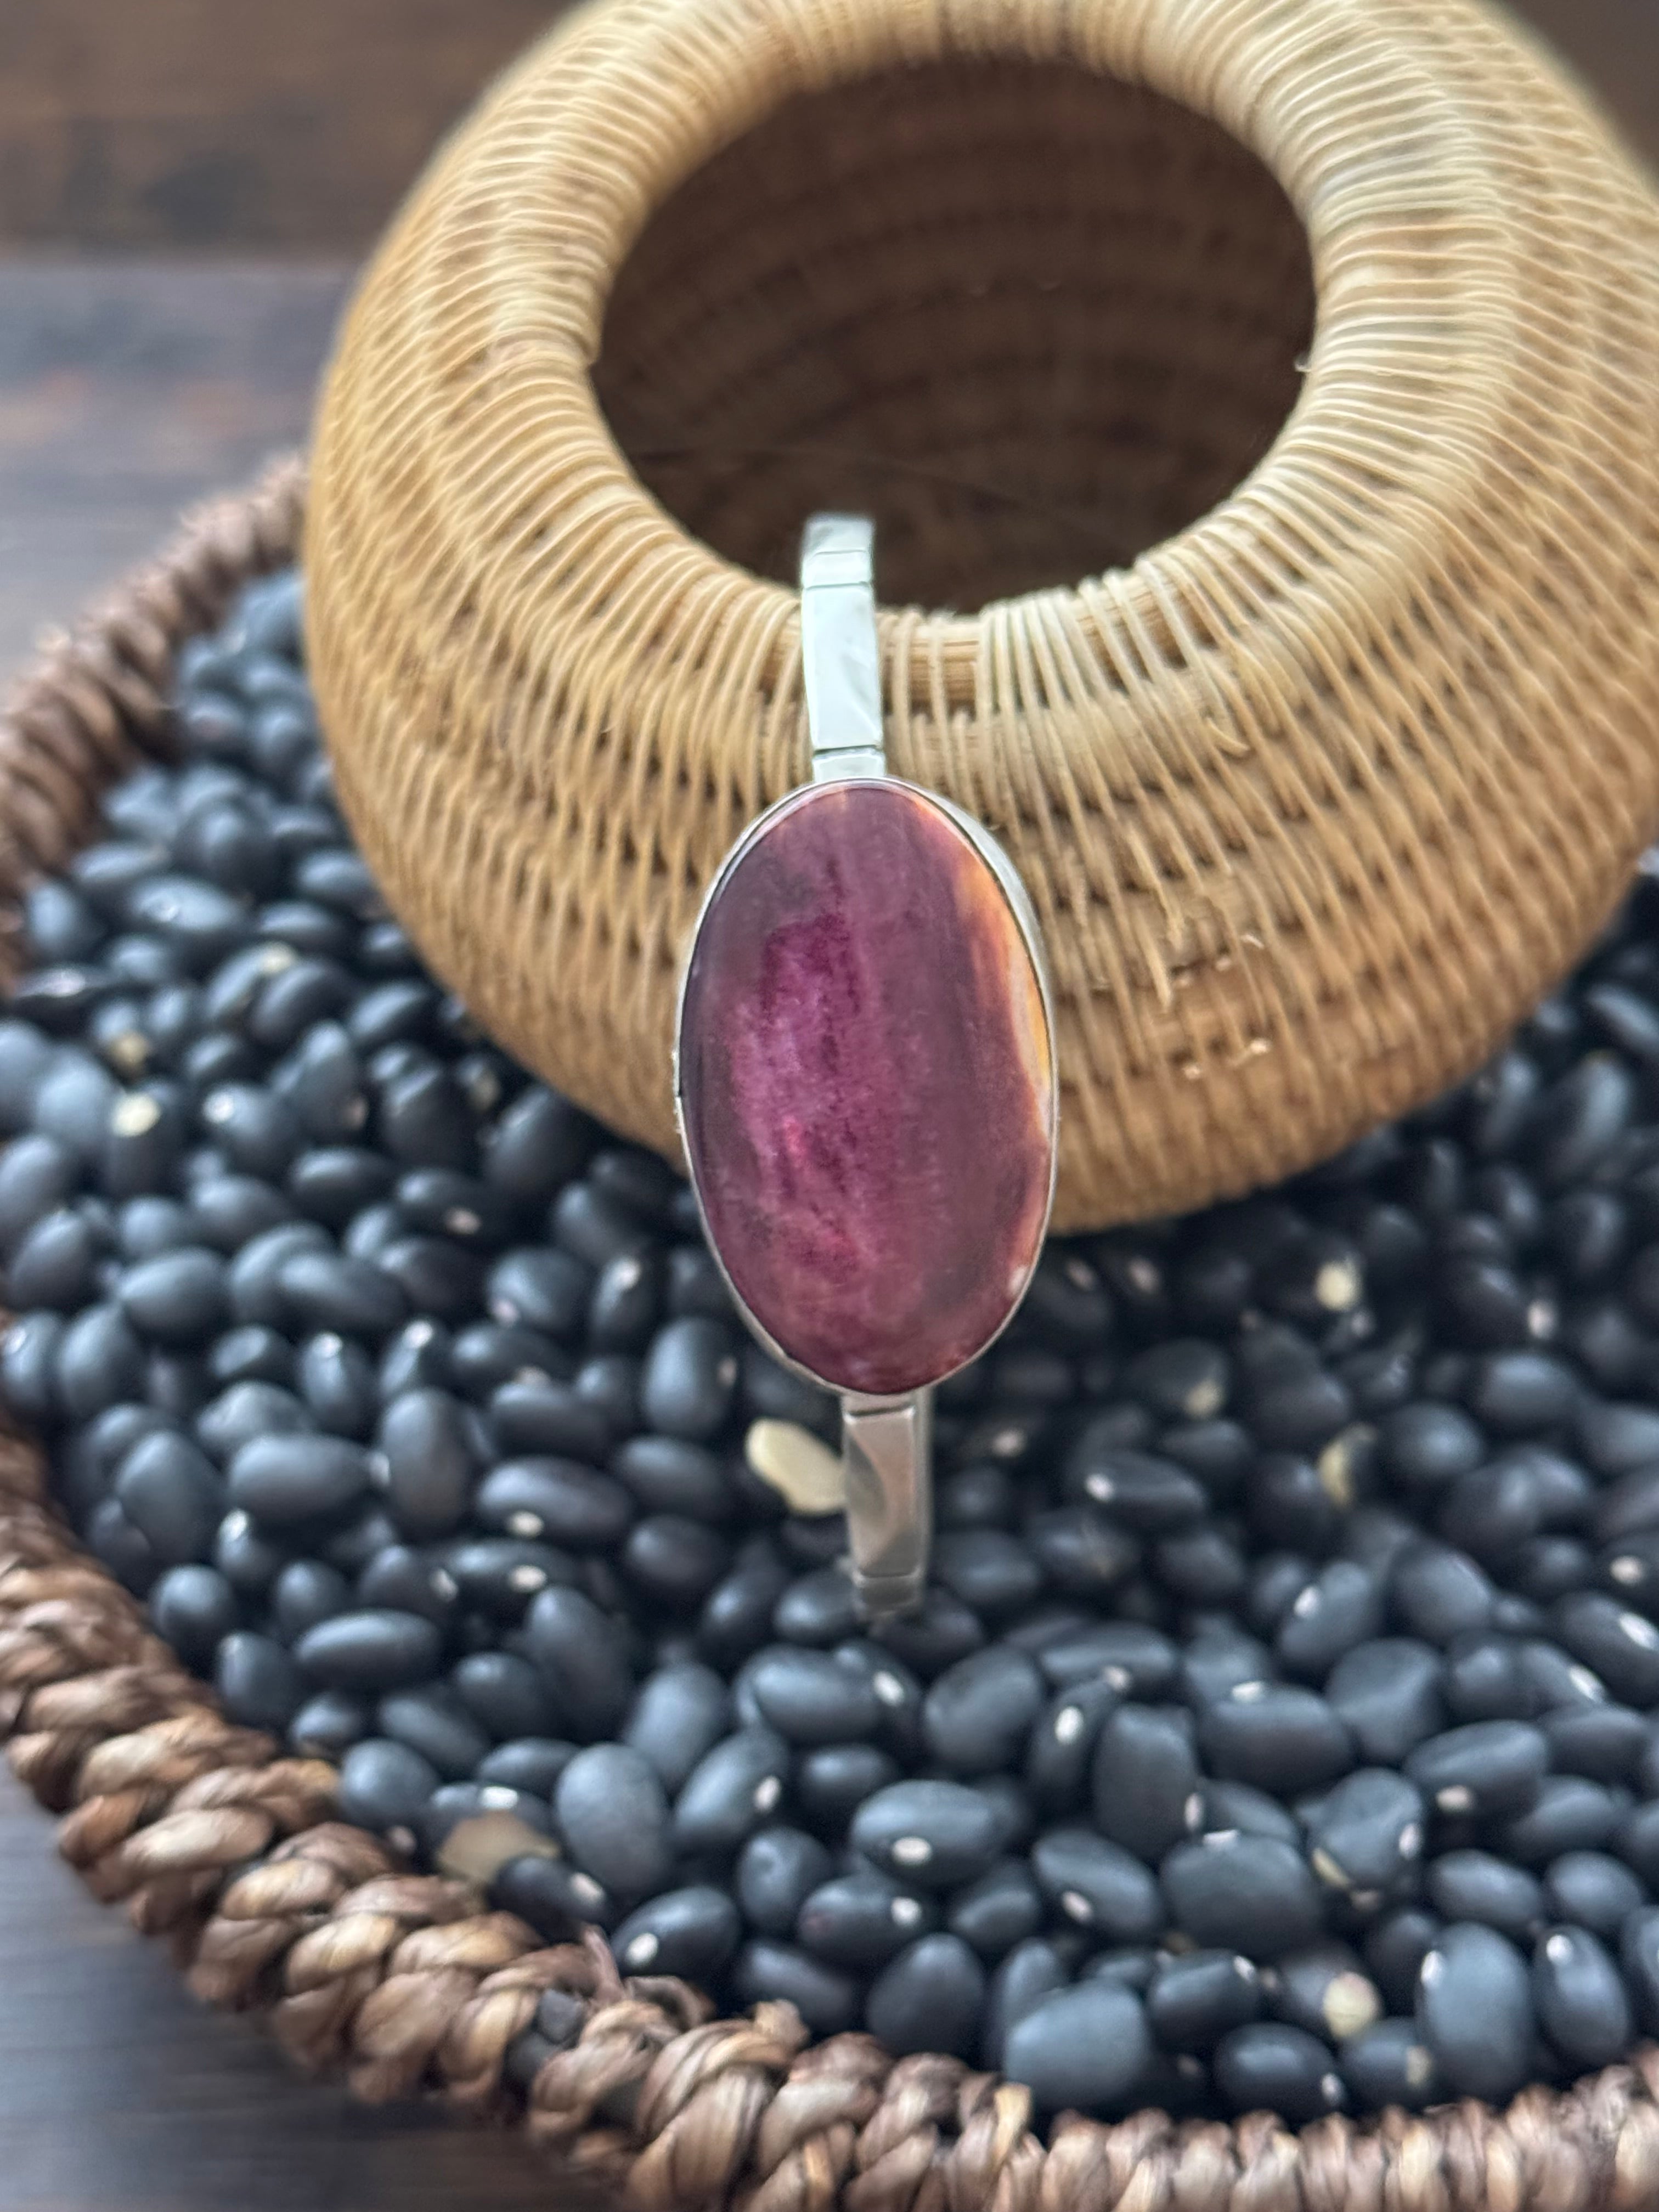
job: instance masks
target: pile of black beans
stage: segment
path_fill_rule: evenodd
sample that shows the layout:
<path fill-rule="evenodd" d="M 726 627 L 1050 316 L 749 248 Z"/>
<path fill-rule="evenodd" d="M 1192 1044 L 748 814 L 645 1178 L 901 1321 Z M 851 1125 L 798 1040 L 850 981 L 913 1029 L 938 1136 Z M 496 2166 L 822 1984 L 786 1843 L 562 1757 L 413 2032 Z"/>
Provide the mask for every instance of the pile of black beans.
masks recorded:
<path fill-rule="evenodd" d="M 550 1941 L 597 1922 L 626 1971 L 686 1976 L 727 2007 L 787 1997 L 818 2033 L 866 2027 L 896 2052 L 942 2048 L 1024 2080 L 1042 2111 L 1320 2113 L 1509 2094 L 1615 2060 L 1659 2017 L 1659 883 L 1640 878 L 1610 938 L 1476 1081 L 1279 1194 L 1174 1224 L 1054 1243 L 1007 1338 L 939 1395 L 937 1574 L 922 1611 L 870 1633 L 854 1610 L 838 1516 L 796 1515 L 756 1468 L 822 1461 L 834 1410 L 744 1339 L 680 1182 L 492 1049 L 389 919 L 335 809 L 300 656 L 297 580 L 264 581 L 181 662 L 176 765 L 145 767 L 109 798 L 106 836 L 28 902 L 35 966 L 0 1024 L 0 1236 L 12 1323 L 0 1360 L 10 1406 L 50 1437 L 64 1510 L 234 1717 L 340 1762 L 342 1811 L 428 1865 L 466 1864 Z M 513 2053 L 526 2076 L 572 2029 L 575 2010 L 555 1994 Z"/>

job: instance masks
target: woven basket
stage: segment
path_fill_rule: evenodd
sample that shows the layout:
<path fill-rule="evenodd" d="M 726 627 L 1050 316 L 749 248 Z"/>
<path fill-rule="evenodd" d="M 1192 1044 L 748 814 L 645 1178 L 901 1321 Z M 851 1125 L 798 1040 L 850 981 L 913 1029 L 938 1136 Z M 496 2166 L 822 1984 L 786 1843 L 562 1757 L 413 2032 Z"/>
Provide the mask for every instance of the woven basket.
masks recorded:
<path fill-rule="evenodd" d="M 878 514 L 890 757 L 995 829 L 1039 908 L 1055 972 L 1063 1094 L 1060 1226 L 1180 1210 L 1297 1170 L 1471 1070 L 1585 946 L 1659 817 L 1659 204 L 1579 94 L 1510 26 L 1462 0 L 611 0 L 533 47 L 441 155 L 377 254 L 346 325 L 319 410 L 309 552 L 312 657 L 343 797 L 362 845 L 429 961 L 513 1050 L 618 1129 L 672 1152 L 669 1043 L 677 965 L 703 888 L 743 822 L 805 774 L 793 547 L 814 507 L 854 504 Z"/>
<path fill-rule="evenodd" d="M 810 2049 L 790 2007 L 763 2004 L 750 2019 L 710 2020 L 708 2003 L 678 1982 L 619 1978 L 602 1941 L 550 1948 L 461 1883 L 404 1874 L 378 1839 L 331 1820 L 336 1771 L 325 1762 L 283 1757 L 270 1738 L 231 1725 L 148 1628 L 137 1603 L 80 1553 L 46 1501 L 44 1460 L 26 1438 L 0 1435 L 0 1725 L 14 1769 L 60 1820 L 59 1848 L 101 1899 L 123 1901 L 139 1930 L 168 1936 L 198 1996 L 220 2006 L 269 2013 L 282 2044 L 307 2068 L 342 2072 L 365 2100 L 435 2094 L 462 2114 L 519 2126 L 639 2212 L 732 2207 L 744 2212 L 1646 2212 L 1659 2201 L 1659 2051 L 1650 2046 L 1564 2094 L 1533 2088 L 1500 2115 L 1474 2103 L 1355 2123 L 1334 2117 L 1293 2135 L 1267 2114 L 1228 2127 L 1145 2113 L 1115 2126 L 1066 2118 L 1040 2140 L 1025 2091 L 940 2056 L 890 2061 L 867 2036 L 843 2034 Z M 212 509 L 22 684 L 0 727 L 0 905 L 15 945 L 20 887 L 60 866 L 94 829 L 101 787 L 166 739 L 165 692 L 175 647 L 217 619 L 238 583 L 288 557 L 297 533 L 301 480 L 289 465 L 247 500 Z M 550 1986 L 581 2000 L 586 2021 L 576 2045 L 547 2060 L 526 2091 L 503 2074 L 504 2053 Z"/>

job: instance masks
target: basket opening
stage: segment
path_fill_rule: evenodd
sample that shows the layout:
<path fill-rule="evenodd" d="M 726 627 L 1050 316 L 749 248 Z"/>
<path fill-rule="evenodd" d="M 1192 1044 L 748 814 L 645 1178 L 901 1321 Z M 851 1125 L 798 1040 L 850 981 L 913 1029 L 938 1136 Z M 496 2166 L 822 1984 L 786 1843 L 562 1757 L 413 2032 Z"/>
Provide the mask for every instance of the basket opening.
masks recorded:
<path fill-rule="evenodd" d="M 593 380 L 612 431 L 643 484 L 695 536 L 748 570 L 790 581 L 804 517 L 821 507 L 856 507 L 878 516 L 883 598 L 958 611 L 1118 566 L 1207 513 L 1262 459 L 1297 400 L 1315 312 L 1307 239 L 1285 191 L 1257 158 L 1212 122 L 1151 92 L 1075 69 L 983 61 L 927 64 L 793 99 L 691 175 L 651 219 L 617 278 Z"/>

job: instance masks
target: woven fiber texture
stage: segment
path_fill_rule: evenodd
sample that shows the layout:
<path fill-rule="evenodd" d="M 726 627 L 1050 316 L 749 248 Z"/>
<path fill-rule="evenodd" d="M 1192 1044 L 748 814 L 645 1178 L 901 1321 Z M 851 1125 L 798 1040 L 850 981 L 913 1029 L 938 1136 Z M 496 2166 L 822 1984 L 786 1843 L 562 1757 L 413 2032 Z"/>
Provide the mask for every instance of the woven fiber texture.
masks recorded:
<path fill-rule="evenodd" d="M 1006 842 L 1039 910 L 1055 973 L 1063 1109 L 1057 1224 L 1087 1226 L 1185 1208 L 1295 1170 L 1467 1073 L 1585 946 L 1659 816 L 1659 204 L 1583 98 L 1513 27 L 1466 0 L 604 0 L 533 48 L 444 149 L 383 243 L 346 324 L 319 407 L 309 540 L 311 658 L 343 799 L 360 840 L 426 956 L 504 1043 L 614 1127 L 673 1153 L 670 1042 L 678 969 L 702 890 L 743 823 L 806 774 L 793 549 L 813 507 L 852 503 L 877 514 L 890 760 L 972 811 Z"/>
<path fill-rule="evenodd" d="M 1114 2126 L 1066 2117 L 1039 2137 L 1025 2090 L 939 2056 L 891 2060 L 866 2035 L 843 2035 L 810 2048 L 792 2008 L 763 2004 L 750 2019 L 714 2020 L 696 1991 L 663 1978 L 621 1979 L 601 1939 L 550 1948 L 462 1882 L 409 1875 L 378 1839 L 331 1819 L 337 1774 L 326 1762 L 283 1757 L 270 1738 L 231 1725 L 148 1628 L 137 1602 L 82 1555 L 47 1502 L 43 1455 L 23 1437 L 0 1432 L 0 1727 L 15 1771 L 59 1820 L 59 1848 L 100 1899 L 121 1902 L 140 1931 L 167 1937 L 203 2000 L 270 2015 L 277 2038 L 302 2066 L 343 2074 L 365 2100 L 436 2094 L 462 2116 L 517 2126 L 641 2212 L 1642 2212 L 1659 2201 L 1659 2051 L 1649 2046 L 1565 2094 L 1534 2088 L 1500 2114 L 1474 2103 L 1357 2123 L 1334 2117 L 1293 2136 L 1267 2114 L 1228 2127 L 1145 2113 Z M 59 866 L 91 830 L 102 785 L 167 739 L 165 689 L 175 646 L 221 614 L 237 583 L 287 556 L 297 527 L 301 477 L 289 465 L 247 500 L 210 509 L 90 623 L 57 647 L 0 719 L 0 905 L 10 913 L 30 877 Z M 506 2054 L 550 1988 L 577 2000 L 580 2030 L 523 2084 L 506 2069 Z"/>

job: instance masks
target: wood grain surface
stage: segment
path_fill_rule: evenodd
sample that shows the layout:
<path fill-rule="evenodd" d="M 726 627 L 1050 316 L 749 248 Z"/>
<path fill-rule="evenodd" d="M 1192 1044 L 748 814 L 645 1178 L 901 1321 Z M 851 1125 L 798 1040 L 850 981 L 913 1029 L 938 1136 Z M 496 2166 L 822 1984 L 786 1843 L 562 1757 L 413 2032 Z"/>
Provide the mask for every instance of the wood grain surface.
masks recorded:
<path fill-rule="evenodd" d="M 550 11 L 542 0 L 292 0 L 276 10 L 239 0 L 0 0 L 0 236 L 62 240 L 356 246 L 377 222 L 441 124 Z M 165 1954 L 92 1901 L 52 1855 L 49 1825 L 0 1771 L 0 2212 L 515 2212 L 572 2203 L 572 2193 L 509 2140 L 457 2130 L 428 2111 L 364 2112 L 335 2088 L 297 2079 L 258 2028 L 204 2013 L 185 1996 Z M 208 490 L 243 481 L 267 453 L 296 442 L 348 276 L 339 258 L 289 263 L 0 262 L 0 668 L 157 542 L 180 507 Z M 1653 155 L 1659 155 L 1659 6 L 1652 0 L 1532 0 L 1530 13 L 1558 30 Z"/>
<path fill-rule="evenodd" d="M 258 0 L 5 0 L 0 6 L 0 241 L 147 248 L 356 249 L 373 236 L 441 133 L 489 78 L 561 10 L 562 0 L 288 0 L 276 8 Z M 1659 157 L 1659 8 L 1655 0 L 1522 0 L 1520 12 L 1549 33 L 1602 90 L 1632 134 Z"/>

